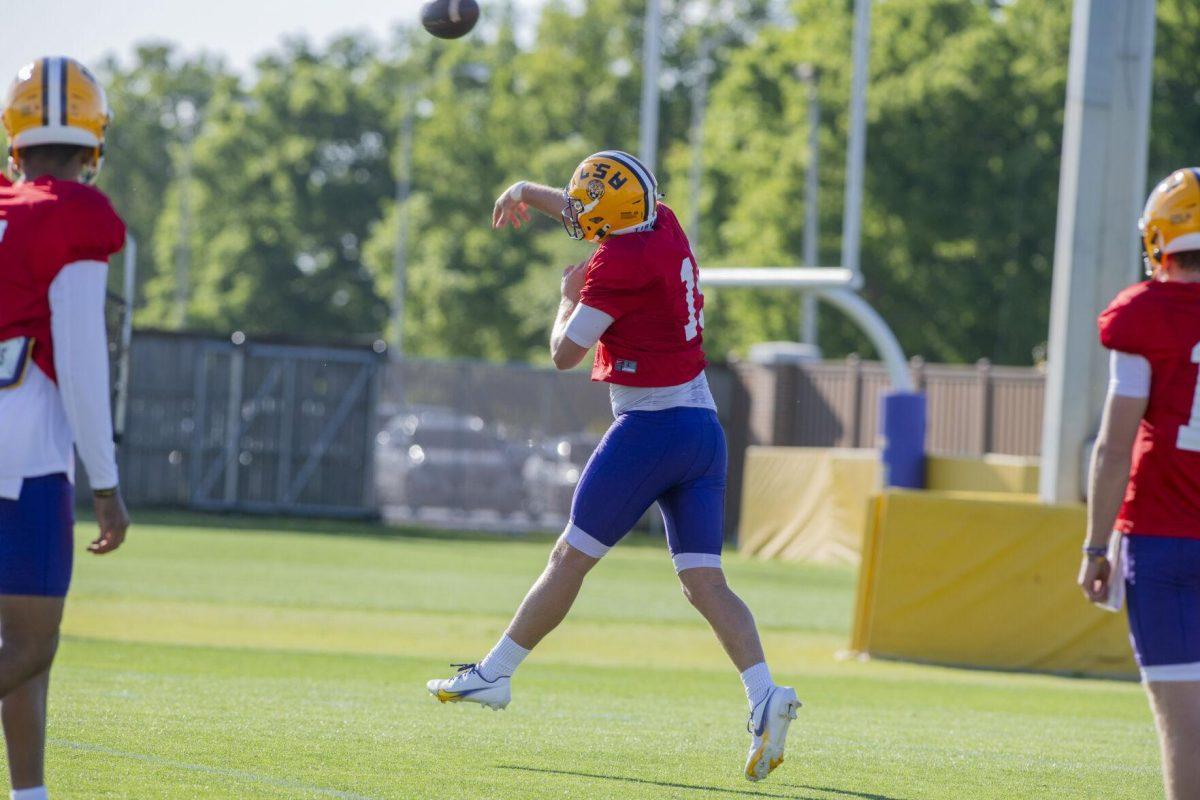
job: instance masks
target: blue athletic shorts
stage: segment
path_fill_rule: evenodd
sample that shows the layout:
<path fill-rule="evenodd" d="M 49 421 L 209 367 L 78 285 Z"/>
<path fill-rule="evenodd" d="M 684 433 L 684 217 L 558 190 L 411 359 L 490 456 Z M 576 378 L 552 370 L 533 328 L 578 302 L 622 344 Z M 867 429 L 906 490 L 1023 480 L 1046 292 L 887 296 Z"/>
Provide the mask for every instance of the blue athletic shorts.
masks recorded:
<path fill-rule="evenodd" d="M 1128 616 L 1134 653 L 1144 679 L 1148 681 L 1200 680 L 1200 540 L 1169 537 L 1130 535 L 1122 542 Z"/>
<path fill-rule="evenodd" d="M 667 543 L 677 571 L 693 567 L 719 567 L 722 548 L 727 462 L 726 440 L 714 410 L 681 407 L 657 411 L 630 411 L 617 417 L 586 465 L 574 495 L 570 522 L 566 534 L 567 542 L 588 555 L 599 558 L 615 545 L 657 500 L 664 521 Z"/>
<path fill-rule="evenodd" d="M 67 594 L 73 567 L 73 487 L 64 473 L 24 479 L 18 500 L 0 499 L 0 595 L 36 595 L 62 597 Z"/>

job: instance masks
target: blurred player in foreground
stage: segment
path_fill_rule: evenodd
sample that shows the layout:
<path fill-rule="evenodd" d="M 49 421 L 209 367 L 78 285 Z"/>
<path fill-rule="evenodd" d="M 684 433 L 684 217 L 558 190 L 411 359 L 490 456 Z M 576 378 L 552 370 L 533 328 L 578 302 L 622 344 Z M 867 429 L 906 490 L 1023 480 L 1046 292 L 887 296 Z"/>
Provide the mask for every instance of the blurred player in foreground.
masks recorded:
<path fill-rule="evenodd" d="M 14 800 L 44 800 L 47 796 L 43 772 L 48 684 L 73 563 L 73 446 L 77 447 L 95 491 L 94 506 L 100 532 L 88 549 L 97 555 L 109 552 L 121 545 L 130 524 L 118 487 L 110 409 L 109 373 L 104 314 L 108 257 L 124 245 L 124 225 L 102 193 L 86 184 L 99 170 L 109 113 L 103 89 L 81 63 L 54 56 L 24 66 L 7 92 L 3 114 L 15 184 L 0 185 L 0 706 Z"/>
<path fill-rule="evenodd" d="M 591 379 L 608 382 L 615 421 L 583 471 L 573 500 L 570 522 L 551 553 L 548 566 L 528 593 L 501 640 L 480 663 L 465 665 L 450 679 L 429 681 L 428 690 L 443 702 L 468 701 L 503 709 L 510 700 L 510 676 L 531 650 L 566 617 L 586 575 L 657 500 L 664 520 L 668 546 L 686 597 L 708 621 L 740 674 L 749 700 L 751 745 L 744 772 L 750 780 L 760 780 L 782 762 L 787 729 L 800 704 L 793 688 L 774 685 L 751 612 L 727 584 L 721 566 L 727 457 L 725 440 L 704 372 L 702 295 L 698 286 L 698 269 L 688 241 L 671 209 L 659 202 L 655 178 L 634 156 L 618 151 L 602 151 L 581 162 L 565 191 L 522 181 L 510 187 L 495 203 L 493 227 L 521 227 L 530 207 L 562 221 L 570 237 L 599 244 L 590 259 L 563 272 L 561 300 L 550 341 L 552 360 L 560 370 L 577 366 L 593 345 L 597 347 Z"/>
<path fill-rule="evenodd" d="M 1167 800 L 1200 799 L 1200 381 L 1200 169 L 1184 169 L 1174 173 L 1153 189 L 1140 221 L 1149 280 L 1123 290 L 1099 318 L 1100 340 L 1112 352 L 1110 386 L 1091 467 L 1088 535 L 1078 583 L 1088 598 L 1099 603 L 1109 596 L 1110 582 L 1124 580 L 1133 648 L 1151 703 L 1159 733 Z M 1107 555 L 1112 534 L 1123 536 L 1115 570 Z"/>

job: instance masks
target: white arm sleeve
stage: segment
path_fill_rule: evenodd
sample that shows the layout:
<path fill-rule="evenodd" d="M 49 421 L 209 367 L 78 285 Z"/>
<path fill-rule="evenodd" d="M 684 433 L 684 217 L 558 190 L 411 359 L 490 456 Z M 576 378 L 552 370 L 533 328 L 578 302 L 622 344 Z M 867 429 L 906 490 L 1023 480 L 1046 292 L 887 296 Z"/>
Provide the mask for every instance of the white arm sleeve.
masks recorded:
<path fill-rule="evenodd" d="M 104 314 L 107 272 L 107 264 L 101 261 L 87 260 L 75 262 L 64 267 L 51 284 L 49 291 L 54 358 L 58 387 L 79 455 L 85 466 L 90 484 L 95 488 L 104 489 L 116 486 L 118 482 L 111 416 L 108 351 Z"/>
<path fill-rule="evenodd" d="M 1110 355 L 1110 379 L 1108 391 L 1110 395 L 1135 398 L 1146 398 L 1150 396 L 1151 370 L 1149 361 L 1142 356 L 1113 350 Z"/>
<path fill-rule="evenodd" d="M 614 321 L 614 318 L 606 313 L 580 303 L 576 307 L 568 321 L 565 333 L 566 337 L 581 347 L 586 349 L 594 346 L 601 336 Z"/>

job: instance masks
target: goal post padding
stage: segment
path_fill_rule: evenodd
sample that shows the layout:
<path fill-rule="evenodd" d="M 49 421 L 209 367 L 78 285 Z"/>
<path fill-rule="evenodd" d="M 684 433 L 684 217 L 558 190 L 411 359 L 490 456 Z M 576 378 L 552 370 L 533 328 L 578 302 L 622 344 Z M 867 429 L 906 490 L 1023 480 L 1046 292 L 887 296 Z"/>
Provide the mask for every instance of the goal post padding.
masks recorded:
<path fill-rule="evenodd" d="M 916 489 L 925 488 L 926 397 L 922 392 L 892 391 L 882 396 L 880 405 L 881 457 L 883 468 L 883 485 L 890 487 Z"/>
<path fill-rule="evenodd" d="M 870 498 L 881 489 L 883 468 L 878 450 L 863 448 L 752 446 L 746 450 L 738 527 L 738 552 L 758 558 L 829 564 L 858 565 Z M 962 491 L 1036 495 L 1039 471 L 1037 458 L 989 454 L 981 457 L 928 456 L 924 461 L 926 487 L 936 491 Z"/>
<path fill-rule="evenodd" d="M 1029 499 L 955 493 L 887 491 L 873 498 L 865 533 L 851 650 L 870 656 L 958 666 L 1116 677 L 1136 677 L 1124 614 L 1104 612 L 1085 601 L 1075 583 L 1085 519 L 1084 505 L 1047 505 Z"/>

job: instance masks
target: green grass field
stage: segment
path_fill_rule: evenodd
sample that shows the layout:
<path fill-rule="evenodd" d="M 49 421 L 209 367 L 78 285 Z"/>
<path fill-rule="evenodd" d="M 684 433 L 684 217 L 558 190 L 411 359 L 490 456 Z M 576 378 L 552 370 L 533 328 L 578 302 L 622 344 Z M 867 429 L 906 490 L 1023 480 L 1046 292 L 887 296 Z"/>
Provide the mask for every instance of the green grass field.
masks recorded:
<path fill-rule="evenodd" d="M 1136 684 L 838 660 L 852 613 L 852 571 L 727 559 L 729 578 L 757 613 L 775 676 L 795 685 L 806 704 L 789 740 L 788 762 L 764 783 L 750 784 L 741 776 L 746 708 L 741 686 L 710 633 L 680 595 L 667 554 L 656 543 L 632 542 L 618 548 L 594 571 L 572 615 L 520 669 L 509 709 L 498 714 L 478 707 L 440 705 L 424 691 L 425 679 L 450 673 L 449 661 L 475 660 L 491 645 L 546 557 L 548 542 L 447 535 L 397 535 L 367 525 L 259 522 L 217 517 L 144 518 L 120 553 L 100 559 L 80 551 L 52 692 L 48 783 L 57 798 L 444 798 L 458 800 L 525 798 L 794 798 L 798 800 L 919 800 L 925 798 L 1151 798 L 1160 796 L 1152 720 Z M 91 536 L 92 524 L 80 522 L 79 544 Z"/>

